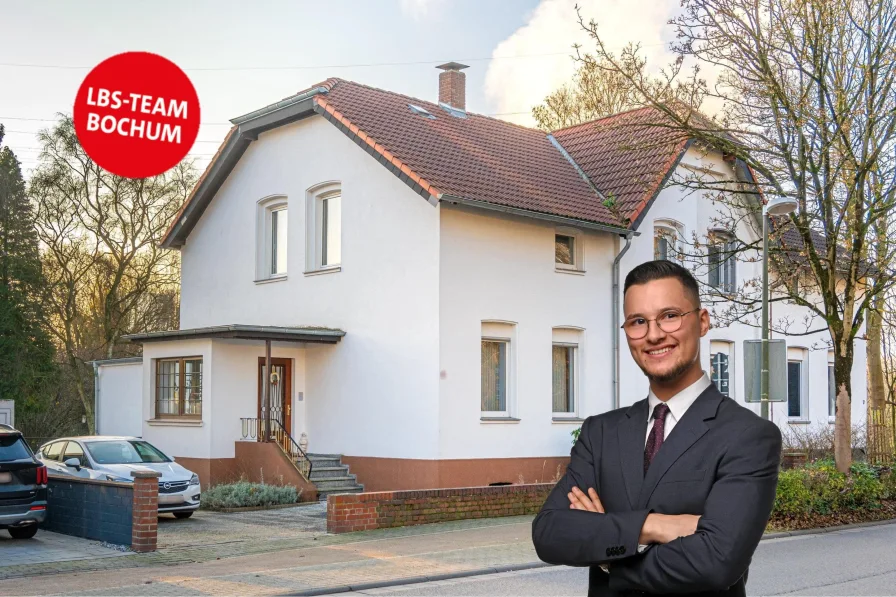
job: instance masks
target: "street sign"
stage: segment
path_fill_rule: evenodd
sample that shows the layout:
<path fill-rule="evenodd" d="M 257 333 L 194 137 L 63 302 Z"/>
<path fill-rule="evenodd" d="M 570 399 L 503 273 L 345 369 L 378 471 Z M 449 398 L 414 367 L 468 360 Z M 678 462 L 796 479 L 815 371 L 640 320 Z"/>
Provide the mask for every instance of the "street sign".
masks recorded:
<path fill-rule="evenodd" d="M 786 342 L 784 339 L 768 340 L 769 348 L 769 402 L 788 402 Z M 744 352 L 745 402 L 750 403 L 761 403 L 761 356 L 762 340 L 744 340 Z"/>

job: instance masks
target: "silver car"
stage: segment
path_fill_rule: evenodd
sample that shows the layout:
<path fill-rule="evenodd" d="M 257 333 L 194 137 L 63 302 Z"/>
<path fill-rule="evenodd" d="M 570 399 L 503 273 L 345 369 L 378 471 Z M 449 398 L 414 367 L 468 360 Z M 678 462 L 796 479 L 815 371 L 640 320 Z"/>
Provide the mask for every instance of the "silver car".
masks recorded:
<path fill-rule="evenodd" d="M 133 482 L 130 471 L 151 470 L 161 473 L 159 481 L 158 513 L 171 513 L 178 518 L 188 518 L 199 508 L 201 491 L 199 477 L 179 464 L 147 441 L 135 437 L 87 436 L 63 438 L 42 445 L 37 455 L 38 459 L 46 465 L 49 472 L 53 474 L 120 482 Z"/>

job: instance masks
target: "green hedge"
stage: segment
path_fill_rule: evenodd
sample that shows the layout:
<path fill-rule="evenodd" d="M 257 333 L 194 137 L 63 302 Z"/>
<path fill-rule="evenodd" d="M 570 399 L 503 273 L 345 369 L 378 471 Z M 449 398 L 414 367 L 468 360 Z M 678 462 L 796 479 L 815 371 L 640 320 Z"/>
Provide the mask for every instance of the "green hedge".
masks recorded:
<path fill-rule="evenodd" d="M 276 486 L 242 481 L 236 483 L 219 485 L 203 490 L 201 497 L 201 508 L 211 510 L 228 508 L 256 507 L 298 503 L 300 492 L 293 486 Z"/>
<path fill-rule="evenodd" d="M 780 471 L 773 515 L 788 517 L 803 517 L 809 515 L 873 509 L 880 505 L 880 501 L 896 499 L 896 475 L 889 469 L 872 467 L 864 463 L 853 463 L 849 475 L 838 472 L 832 460 L 827 459 L 811 463 L 804 467 Z"/>

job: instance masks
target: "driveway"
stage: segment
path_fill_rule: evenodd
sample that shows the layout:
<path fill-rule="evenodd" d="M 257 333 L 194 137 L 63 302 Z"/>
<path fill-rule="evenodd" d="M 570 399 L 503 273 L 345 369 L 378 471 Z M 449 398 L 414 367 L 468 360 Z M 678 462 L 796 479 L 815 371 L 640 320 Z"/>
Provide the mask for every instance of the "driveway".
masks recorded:
<path fill-rule="evenodd" d="M 313 502 L 307 505 L 278 509 L 236 513 L 224 513 L 204 511 L 196 511 L 190 519 L 177 519 L 170 515 L 161 515 L 158 522 L 158 546 L 160 550 L 217 545 L 254 543 L 260 541 L 290 540 L 312 538 L 326 533 L 326 503 Z"/>
<path fill-rule="evenodd" d="M 6 531 L 0 531 L 0 562 L 3 567 L 23 567 L 37 563 L 52 562 L 63 562 L 77 560 L 117 557 L 127 555 L 128 552 L 94 541 L 51 532 L 40 529 L 34 539 L 22 540 L 11 539 Z"/>

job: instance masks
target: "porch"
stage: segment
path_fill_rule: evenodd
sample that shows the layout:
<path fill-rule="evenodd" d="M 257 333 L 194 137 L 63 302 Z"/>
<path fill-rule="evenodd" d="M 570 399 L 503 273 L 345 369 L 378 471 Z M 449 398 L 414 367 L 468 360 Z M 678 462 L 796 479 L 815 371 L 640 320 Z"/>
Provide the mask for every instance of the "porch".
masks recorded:
<path fill-rule="evenodd" d="M 321 461 L 308 453 L 309 435 L 306 396 L 308 392 L 305 364 L 307 353 L 313 352 L 317 361 L 329 359 L 345 332 L 331 328 L 230 325 L 132 335 L 127 340 L 143 344 L 143 436 L 199 474 L 205 485 L 245 478 L 249 480 L 291 484 L 301 488 L 304 496 L 317 496 L 318 488 L 313 481 L 321 475 L 352 482 L 347 490 L 357 485 L 340 463 Z M 325 492 L 335 484 L 326 480 L 319 491 Z"/>

